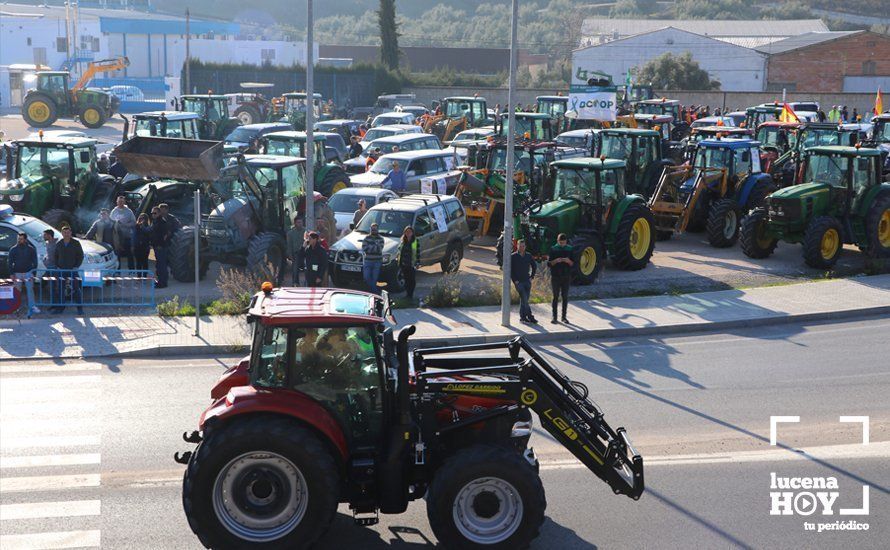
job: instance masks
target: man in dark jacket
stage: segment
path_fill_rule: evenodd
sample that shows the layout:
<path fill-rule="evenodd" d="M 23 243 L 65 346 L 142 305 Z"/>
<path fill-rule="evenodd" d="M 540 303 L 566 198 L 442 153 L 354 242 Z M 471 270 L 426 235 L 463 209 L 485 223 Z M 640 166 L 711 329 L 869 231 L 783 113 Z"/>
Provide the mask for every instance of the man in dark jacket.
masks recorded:
<path fill-rule="evenodd" d="M 314 231 L 309 233 L 307 244 L 303 247 L 302 256 L 305 267 L 306 287 L 317 287 L 322 286 L 327 265 L 327 251 L 321 246 L 318 233 Z"/>
<path fill-rule="evenodd" d="M 35 247 L 28 241 L 26 233 L 20 232 L 17 237 L 17 243 L 9 249 L 8 256 L 8 266 L 14 280 L 17 280 L 16 286 L 21 289 L 20 281 L 24 281 L 29 306 L 31 313 L 40 313 L 40 309 L 34 306 L 33 272 L 38 266 L 37 255 Z"/>
<path fill-rule="evenodd" d="M 57 243 L 54 251 L 56 268 L 63 271 L 60 275 L 58 298 L 65 304 L 65 283 L 70 283 L 71 292 L 70 301 L 77 305 L 77 313 L 83 315 L 81 285 L 80 278 L 69 271 L 79 270 L 84 258 L 83 250 L 80 242 L 73 238 L 73 233 L 70 226 L 63 226 L 61 231 L 63 236 L 63 240 Z M 66 306 L 59 306 L 52 309 L 56 312 L 63 312 Z"/>
<path fill-rule="evenodd" d="M 536 262 L 532 256 L 526 252 L 526 244 L 524 240 L 517 241 L 517 251 L 512 254 L 510 259 L 511 263 L 511 279 L 519 294 L 520 298 L 520 321 L 534 324 L 538 323 L 537 319 L 533 316 L 529 302 L 531 290 L 531 279 L 535 276 L 537 268 Z"/>
<path fill-rule="evenodd" d="M 348 157 L 351 159 L 360 156 L 363 150 L 362 146 L 360 144 L 360 140 L 359 136 L 352 135 L 350 139 L 351 143 L 349 148 Z"/>
<path fill-rule="evenodd" d="M 161 211 L 157 206 L 151 209 L 152 221 L 150 241 L 154 251 L 156 264 L 155 268 L 157 281 L 154 288 L 166 288 L 168 281 L 168 246 L 170 233 L 168 221 L 161 215 Z"/>
<path fill-rule="evenodd" d="M 551 323 L 557 324 L 557 313 L 560 295 L 562 295 L 562 322 L 568 323 L 567 314 L 568 296 L 572 275 L 572 268 L 574 264 L 572 257 L 572 249 L 567 243 L 567 235 L 560 233 L 557 238 L 557 243 L 551 248 L 548 261 L 551 270 L 552 302 L 552 318 Z"/>

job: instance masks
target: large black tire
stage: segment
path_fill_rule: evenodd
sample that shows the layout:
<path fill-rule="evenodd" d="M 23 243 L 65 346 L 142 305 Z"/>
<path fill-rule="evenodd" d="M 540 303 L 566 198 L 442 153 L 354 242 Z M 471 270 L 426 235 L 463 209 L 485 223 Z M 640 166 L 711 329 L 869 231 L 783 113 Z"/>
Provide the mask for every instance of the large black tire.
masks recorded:
<path fill-rule="evenodd" d="M 46 211 L 42 217 L 43 221 L 56 229 L 60 229 L 66 225 L 72 228 L 72 232 L 76 233 L 78 228 L 75 227 L 74 218 L 73 213 L 63 209 L 51 209 Z"/>
<path fill-rule="evenodd" d="M 811 267 L 819 269 L 831 269 L 836 263 L 843 248 L 842 228 L 838 220 L 831 216 L 820 216 L 811 221 L 805 233 L 803 243 L 803 254 L 805 263 Z"/>
<path fill-rule="evenodd" d="M 713 203 L 710 210 L 707 223 L 707 232 L 709 243 L 716 248 L 726 248 L 734 245 L 738 238 L 739 232 L 739 224 L 740 210 L 735 200 L 728 198 L 724 198 Z"/>
<path fill-rule="evenodd" d="M 762 180 L 756 183 L 749 196 L 746 205 L 744 205 L 746 212 L 764 206 L 766 197 L 776 189 L 775 185 L 770 182 Z"/>
<path fill-rule="evenodd" d="M 655 232 L 654 218 L 648 207 L 638 202 L 629 206 L 623 214 L 616 231 L 612 248 L 612 260 L 619 269 L 631 271 L 643 269 L 649 262 L 654 250 L 656 237 Z"/>
<path fill-rule="evenodd" d="M 194 226 L 183 226 L 181 229 L 173 234 L 168 251 L 168 263 L 174 279 L 179 282 L 194 282 L 195 278 L 194 259 L 195 254 L 194 245 Z M 200 270 L 199 277 L 204 280 L 209 268 L 209 262 L 201 258 Z"/>
<path fill-rule="evenodd" d="M 322 442 L 309 430 L 292 421 L 274 417 L 256 415 L 240 419 L 206 433 L 204 441 L 198 446 L 184 473 L 182 498 L 183 506 L 190 527 L 205 547 L 215 549 L 281 549 L 309 548 L 324 534 L 336 514 L 339 489 L 339 480 L 335 461 Z M 259 528 L 252 529 L 238 522 L 236 516 L 249 519 L 267 520 L 278 507 L 283 508 L 289 505 L 279 495 L 296 494 L 296 489 L 303 489 L 302 497 L 295 495 L 294 510 L 288 517 L 286 509 L 279 512 L 284 516 L 279 525 L 263 530 Z M 223 501 L 221 490 L 231 487 L 230 498 Z M 251 503 L 248 499 L 258 500 L 264 496 L 272 501 L 267 503 Z M 231 483 L 225 474 L 233 477 L 239 467 L 243 472 Z M 236 483 L 252 475 L 252 483 Z M 241 535 L 234 533 L 241 528 Z"/>
<path fill-rule="evenodd" d="M 866 227 L 867 253 L 871 258 L 890 258 L 890 193 L 886 193 L 879 194 L 867 213 L 865 227 Z"/>
<path fill-rule="evenodd" d="M 332 166 L 327 172 L 315 191 L 317 191 L 326 197 L 330 198 L 335 192 L 346 188 L 351 187 L 349 178 L 345 171 L 339 166 Z"/>
<path fill-rule="evenodd" d="M 461 242 L 454 242 L 448 245 L 445 255 L 440 264 L 443 273 L 455 273 L 459 270 L 461 261 L 463 256 L 463 246 Z"/>
<path fill-rule="evenodd" d="M 531 541 L 537 537 L 544 518 L 546 503 L 544 488 L 535 469 L 517 452 L 508 448 L 491 445 L 476 445 L 460 451 L 448 459 L 436 473 L 427 493 L 427 513 L 430 526 L 437 539 L 445 548 L 460 549 L 507 549 L 511 550 L 527 548 Z M 482 528 L 473 533 L 473 527 Z"/>
<path fill-rule="evenodd" d="M 578 234 L 570 240 L 570 244 L 573 250 L 572 257 L 574 263 L 573 268 L 573 277 L 575 284 L 584 285 L 592 284 L 597 278 L 603 267 L 605 259 L 605 251 L 602 239 L 598 234 L 590 233 Z"/>
<path fill-rule="evenodd" d="M 387 292 L 392 293 L 398 293 L 404 291 L 405 287 L 405 279 L 403 274 L 400 268 L 396 268 L 392 276 L 388 279 L 386 288 Z"/>
<path fill-rule="evenodd" d="M 79 119 L 84 126 L 91 129 L 96 129 L 102 127 L 105 123 L 108 117 L 105 109 L 100 106 L 94 105 L 87 105 L 82 108 L 79 113 Z"/>
<path fill-rule="evenodd" d="M 240 105 L 233 113 L 234 118 L 237 118 L 242 126 L 252 124 L 263 122 L 261 113 L 257 108 L 252 105 L 247 104 L 245 105 Z"/>
<path fill-rule="evenodd" d="M 58 109 L 54 101 L 47 96 L 42 94 L 34 94 L 27 97 L 22 107 L 22 116 L 29 126 L 37 128 L 43 128 L 51 126 L 58 118 Z"/>
<path fill-rule="evenodd" d="M 766 209 L 762 208 L 756 208 L 743 218 L 740 225 L 739 238 L 739 243 L 742 250 L 745 255 L 751 258 L 760 259 L 766 258 L 773 254 L 776 248 L 778 243 L 777 239 L 769 237 L 766 233 L 768 222 L 768 215 Z"/>
<path fill-rule="evenodd" d="M 263 232 L 253 237 L 248 244 L 247 267 L 253 272 L 276 285 L 281 282 L 285 257 L 285 240 L 277 233 Z"/>

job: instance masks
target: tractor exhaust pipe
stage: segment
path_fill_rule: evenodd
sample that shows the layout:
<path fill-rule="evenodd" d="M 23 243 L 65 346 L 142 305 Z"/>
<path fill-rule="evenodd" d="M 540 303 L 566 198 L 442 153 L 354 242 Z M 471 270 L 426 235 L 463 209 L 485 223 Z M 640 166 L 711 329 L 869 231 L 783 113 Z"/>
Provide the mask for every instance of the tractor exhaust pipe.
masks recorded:
<path fill-rule="evenodd" d="M 122 142 L 127 140 L 129 135 L 130 120 L 123 113 L 119 113 L 121 117 L 124 121 Z"/>

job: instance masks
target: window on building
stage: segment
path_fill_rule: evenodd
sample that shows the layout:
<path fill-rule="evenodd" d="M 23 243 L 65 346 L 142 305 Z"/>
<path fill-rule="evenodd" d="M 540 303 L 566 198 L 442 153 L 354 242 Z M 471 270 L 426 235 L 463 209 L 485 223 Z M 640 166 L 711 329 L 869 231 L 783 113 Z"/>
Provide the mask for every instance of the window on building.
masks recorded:
<path fill-rule="evenodd" d="M 876 63 L 873 61 L 866 61 L 862 63 L 862 74 L 868 76 L 872 76 L 876 74 Z"/>
<path fill-rule="evenodd" d="M 261 58 L 263 62 L 273 61 L 275 58 L 275 49 L 261 49 Z"/>
<path fill-rule="evenodd" d="M 67 40 L 63 37 L 58 37 L 57 40 L 56 44 L 57 52 L 62 53 L 66 52 L 67 50 Z"/>
<path fill-rule="evenodd" d="M 35 47 L 33 49 L 34 63 L 38 65 L 47 65 L 47 53 L 45 47 Z"/>
<path fill-rule="evenodd" d="M 32 45 L 32 40 L 29 36 L 27 39 L 27 45 L 30 46 Z"/>

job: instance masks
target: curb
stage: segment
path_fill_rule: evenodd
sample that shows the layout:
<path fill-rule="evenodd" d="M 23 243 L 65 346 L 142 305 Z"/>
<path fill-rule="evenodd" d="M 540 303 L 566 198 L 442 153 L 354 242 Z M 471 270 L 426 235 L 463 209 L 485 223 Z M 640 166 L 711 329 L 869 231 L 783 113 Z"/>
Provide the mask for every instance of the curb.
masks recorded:
<path fill-rule="evenodd" d="M 811 322 L 837 320 L 890 314 L 890 305 L 834 311 L 816 312 L 721 321 L 709 321 L 657 326 L 580 330 L 568 332 L 548 333 L 533 333 L 522 335 L 531 343 L 550 343 L 635 336 L 670 335 L 781 325 L 796 322 Z M 83 357 L 118 357 L 122 358 L 170 356 L 175 355 L 183 356 L 207 354 L 232 354 L 249 351 L 247 345 L 239 347 L 230 345 L 195 345 L 193 346 L 161 346 L 106 355 Z M 505 341 L 517 336 L 517 333 L 503 333 L 474 336 L 456 336 L 446 339 L 435 337 L 420 337 L 411 339 L 411 343 L 418 348 L 424 348 L 454 345 L 467 345 Z"/>

